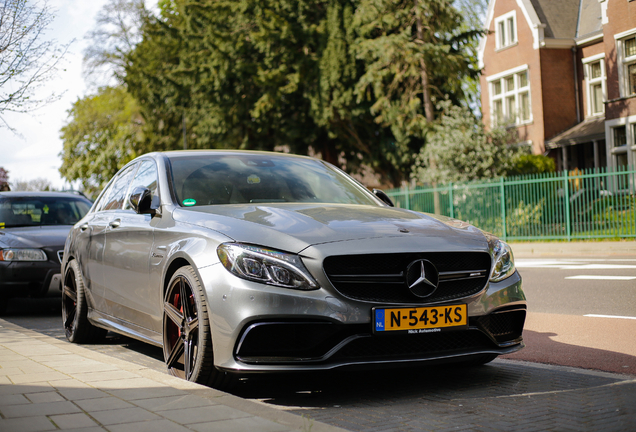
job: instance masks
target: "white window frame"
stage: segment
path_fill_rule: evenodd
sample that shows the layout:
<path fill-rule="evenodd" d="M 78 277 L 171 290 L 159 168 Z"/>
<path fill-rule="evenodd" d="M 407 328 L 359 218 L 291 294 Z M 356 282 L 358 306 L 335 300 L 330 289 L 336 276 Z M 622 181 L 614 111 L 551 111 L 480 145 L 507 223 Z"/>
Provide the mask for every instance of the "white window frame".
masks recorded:
<path fill-rule="evenodd" d="M 518 44 L 516 11 L 514 10 L 495 18 L 495 29 L 496 49 L 499 50 L 513 46 Z M 500 24 L 503 23 L 504 32 L 501 35 L 500 28 Z M 511 31 L 509 23 L 512 23 L 512 33 Z M 504 39 L 502 42 L 502 35 Z"/>
<path fill-rule="evenodd" d="M 628 159 L 628 165 L 632 166 L 636 165 L 636 115 L 605 121 L 605 131 L 607 146 L 607 155 L 608 165 L 616 168 L 616 155 L 627 153 Z M 617 147 L 614 146 L 614 129 L 618 127 L 625 127 L 626 131 L 626 145 Z"/>
<path fill-rule="evenodd" d="M 628 94 L 629 83 L 629 77 L 627 73 L 627 68 L 631 65 L 636 64 L 636 55 L 628 57 L 625 57 L 624 48 L 624 41 L 633 37 L 636 36 L 636 28 L 614 35 L 616 43 L 617 63 L 619 82 L 619 89 L 620 97 L 625 97 L 634 96 L 636 93 Z"/>
<path fill-rule="evenodd" d="M 605 64 L 605 53 L 600 54 L 582 59 L 582 62 L 584 66 L 584 74 L 586 83 L 587 101 L 587 117 L 600 116 L 604 115 L 605 111 L 605 107 L 604 102 L 601 112 L 593 113 L 593 96 L 592 87 L 600 83 L 602 88 L 603 102 L 607 101 L 606 77 Z M 597 78 L 591 78 L 591 65 L 598 62 L 600 62 L 601 70 L 601 77 Z"/>
<path fill-rule="evenodd" d="M 532 123 L 533 119 L 532 104 L 531 87 L 530 83 L 531 79 L 528 66 L 527 64 L 487 77 L 490 104 L 491 126 L 498 126 L 494 108 L 496 101 L 501 101 L 503 118 L 509 120 L 499 124 L 505 126 L 518 126 Z M 524 93 L 528 93 L 529 119 L 523 121 L 520 117 L 520 95 Z M 510 97 L 514 97 L 514 101 L 515 109 L 514 118 L 510 118 L 506 101 Z M 511 91 L 507 91 L 505 85 L 505 79 L 511 76 L 514 77 L 515 88 Z M 520 87 L 520 83 L 519 74 L 523 72 L 527 73 L 527 85 L 524 87 Z M 494 94 L 494 86 L 497 81 L 501 86 L 501 92 L 498 96 Z"/>

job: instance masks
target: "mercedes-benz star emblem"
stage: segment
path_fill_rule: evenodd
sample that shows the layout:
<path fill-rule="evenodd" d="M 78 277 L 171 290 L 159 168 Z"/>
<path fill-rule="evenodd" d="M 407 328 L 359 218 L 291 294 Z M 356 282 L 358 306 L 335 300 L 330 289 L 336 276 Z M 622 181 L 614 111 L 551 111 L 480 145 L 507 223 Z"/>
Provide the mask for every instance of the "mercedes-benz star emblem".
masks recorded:
<path fill-rule="evenodd" d="M 410 291 L 416 296 L 422 298 L 430 296 L 437 288 L 439 280 L 439 275 L 437 270 L 431 262 L 427 260 L 418 260 L 411 263 L 408 267 L 406 273 L 406 284 Z"/>

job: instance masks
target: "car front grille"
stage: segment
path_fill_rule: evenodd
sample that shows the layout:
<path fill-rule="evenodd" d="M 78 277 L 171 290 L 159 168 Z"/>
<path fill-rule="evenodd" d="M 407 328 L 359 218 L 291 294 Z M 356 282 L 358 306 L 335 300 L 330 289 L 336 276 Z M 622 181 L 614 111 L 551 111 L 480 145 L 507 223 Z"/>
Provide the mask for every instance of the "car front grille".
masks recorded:
<path fill-rule="evenodd" d="M 487 252 L 441 252 L 436 253 L 374 254 L 334 256 L 326 257 L 323 266 L 326 274 L 333 286 L 344 296 L 357 300 L 380 303 L 426 303 L 447 301 L 465 297 L 478 293 L 486 286 L 490 272 L 491 258 Z M 432 294 L 425 298 L 416 297 L 408 288 L 405 281 L 405 272 L 410 263 L 422 259 L 430 261 L 439 272 L 439 286 Z"/>

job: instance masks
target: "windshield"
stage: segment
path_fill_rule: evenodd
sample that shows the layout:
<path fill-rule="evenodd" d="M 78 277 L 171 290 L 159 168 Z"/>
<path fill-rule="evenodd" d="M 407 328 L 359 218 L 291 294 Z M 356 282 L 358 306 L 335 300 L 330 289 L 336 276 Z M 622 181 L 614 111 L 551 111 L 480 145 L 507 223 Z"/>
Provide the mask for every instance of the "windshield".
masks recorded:
<path fill-rule="evenodd" d="M 34 226 L 51 225 L 73 225 L 78 221 L 89 211 L 91 204 L 89 201 L 81 198 L 67 197 L 46 197 L 30 196 L 26 197 L 22 196 L 10 197 L 4 196 L 0 198 L 0 229 L 4 228 Z"/>
<path fill-rule="evenodd" d="M 332 203 L 374 205 L 379 205 L 371 194 L 345 174 L 317 160 L 265 154 L 246 154 L 240 154 L 201 154 L 190 156 L 170 156 L 174 192 L 180 204 L 187 207 L 220 204 L 299 202 Z"/>

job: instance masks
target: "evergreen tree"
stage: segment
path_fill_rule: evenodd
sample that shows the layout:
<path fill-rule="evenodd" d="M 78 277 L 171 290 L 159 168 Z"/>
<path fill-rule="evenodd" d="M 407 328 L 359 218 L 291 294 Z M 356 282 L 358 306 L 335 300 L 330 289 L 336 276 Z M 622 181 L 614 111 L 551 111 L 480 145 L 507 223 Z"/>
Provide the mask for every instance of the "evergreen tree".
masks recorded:
<path fill-rule="evenodd" d="M 470 58 L 465 57 L 464 47 L 479 36 L 479 30 L 462 31 L 462 17 L 450 0 L 361 0 L 354 20 L 359 32 L 357 44 L 358 57 L 365 61 L 366 71 L 355 88 L 359 101 L 373 100 L 371 111 L 376 117 L 376 123 L 390 127 L 395 139 L 395 150 L 386 154 L 393 165 L 407 171 L 413 161 L 413 156 L 425 143 L 426 135 L 436 118 L 434 107 L 437 100 L 448 98 L 458 105 L 464 98 L 461 82 L 464 77 L 477 75 Z"/>

